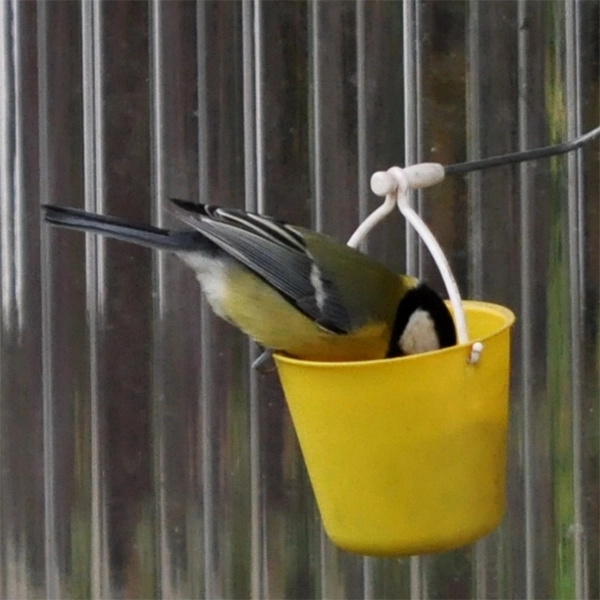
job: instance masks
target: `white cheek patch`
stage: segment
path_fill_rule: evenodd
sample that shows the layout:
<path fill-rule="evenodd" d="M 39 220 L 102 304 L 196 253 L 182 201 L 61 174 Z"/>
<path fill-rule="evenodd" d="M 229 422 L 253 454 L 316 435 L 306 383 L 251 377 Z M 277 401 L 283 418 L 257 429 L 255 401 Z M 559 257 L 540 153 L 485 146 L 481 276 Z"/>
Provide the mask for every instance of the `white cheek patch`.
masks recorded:
<path fill-rule="evenodd" d="M 436 350 L 440 348 L 440 344 L 433 320 L 428 312 L 418 308 L 411 316 L 398 343 L 400 350 L 406 355 L 414 354 Z"/>

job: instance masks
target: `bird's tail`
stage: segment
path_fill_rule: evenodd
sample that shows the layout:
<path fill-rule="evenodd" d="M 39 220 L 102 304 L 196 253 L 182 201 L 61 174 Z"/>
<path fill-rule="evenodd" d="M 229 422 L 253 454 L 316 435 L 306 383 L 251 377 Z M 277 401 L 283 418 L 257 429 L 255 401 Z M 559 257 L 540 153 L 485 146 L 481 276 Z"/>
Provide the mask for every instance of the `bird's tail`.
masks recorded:
<path fill-rule="evenodd" d="M 147 225 L 132 224 L 113 217 L 91 213 L 82 210 L 49 205 L 43 207 L 44 220 L 48 223 L 64 228 L 94 233 L 120 240 L 155 248 L 169 249 L 174 251 L 197 250 L 212 244 L 197 231 L 171 231 Z"/>

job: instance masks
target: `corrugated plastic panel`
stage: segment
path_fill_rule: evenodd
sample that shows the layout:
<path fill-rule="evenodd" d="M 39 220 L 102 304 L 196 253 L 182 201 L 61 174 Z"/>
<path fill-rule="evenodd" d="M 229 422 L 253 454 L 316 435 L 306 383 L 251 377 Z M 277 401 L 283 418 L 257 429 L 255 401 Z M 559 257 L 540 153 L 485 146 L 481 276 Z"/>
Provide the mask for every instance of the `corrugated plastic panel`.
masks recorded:
<path fill-rule="evenodd" d="M 205 306 L 193 274 L 175 257 L 116 242 L 47 228 L 39 222 L 40 202 L 74 206 L 167 226 L 175 222 L 165 200 L 178 197 L 256 210 L 345 239 L 379 201 L 367 188 L 374 170 L 426 160 L 449 164 L 563 141 L 599 125 L 599 9 L 596 0 L 388 0 L 79 2 L 5 1 L 0 4 L 0 595 L 5 598 L 494 598 L 599 598 L 599 392 L 598 388 L 599 216 L 598 142 L 567 156 L 453 177 L 414 198 L 449 256 L 465 296 L 504 304 L 516 311 L 512 382 L 508 513 L 499 530 L 475 545 L 454 552 L 398 560 L 364 558 L 336 549 L 324 535 L 309 481 L 276 374 L 259 375 L 249 369 L 258 349 Z M 395 269 L 420 274 L 441 289 L 441 280 L 429 255 L 396 215 L 372 234 L 366 249 Z"/>

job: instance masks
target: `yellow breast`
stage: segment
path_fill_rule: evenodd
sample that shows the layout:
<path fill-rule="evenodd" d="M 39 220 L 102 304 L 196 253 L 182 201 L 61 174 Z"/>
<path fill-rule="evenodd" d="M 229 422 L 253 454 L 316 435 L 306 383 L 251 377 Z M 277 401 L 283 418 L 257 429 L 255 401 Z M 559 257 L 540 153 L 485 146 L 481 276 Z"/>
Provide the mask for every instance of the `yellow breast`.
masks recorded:
<path fill-rule="evenodd" d="M 299 358 L 322 361 L 344 361 L 383 358 L 386 354 L 388 348 L 390 332 L 389 326 L 383 322 L 370 323 L 348 334 L 334 334 L 322 329 L 313 321 L 298 311 L 278 293 L 257 277 L 244 268 L 230 270 L 226 276 L 228 280 L 220 299 L 220 312 L 244 332 L 266 347 L 281 351 Z"/>

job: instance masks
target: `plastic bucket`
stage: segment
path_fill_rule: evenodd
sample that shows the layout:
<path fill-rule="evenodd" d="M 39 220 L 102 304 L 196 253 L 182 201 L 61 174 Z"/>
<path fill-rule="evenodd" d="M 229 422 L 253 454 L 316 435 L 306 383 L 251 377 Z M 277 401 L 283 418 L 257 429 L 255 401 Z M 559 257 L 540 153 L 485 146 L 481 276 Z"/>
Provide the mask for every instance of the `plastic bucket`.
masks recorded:
<path fill-rule="evenodd" d="M 406 555 L 450 550 L 472 542 L 494 530 L 504 516 L 505 499 L 509 382 L 510 329 L 515 317 L 509 309 L 488 303 L 465 301 L 464 306 L 471 340 L 468 344 L 409 357 L 373 361 L 337 363 L 303 361 L 276 354 L 279 373 L 327 534 L 340 548 L 367 555 Z M 481 341 L 485 346 L 478 364 L 468 364 L 471 343 Z"/>

